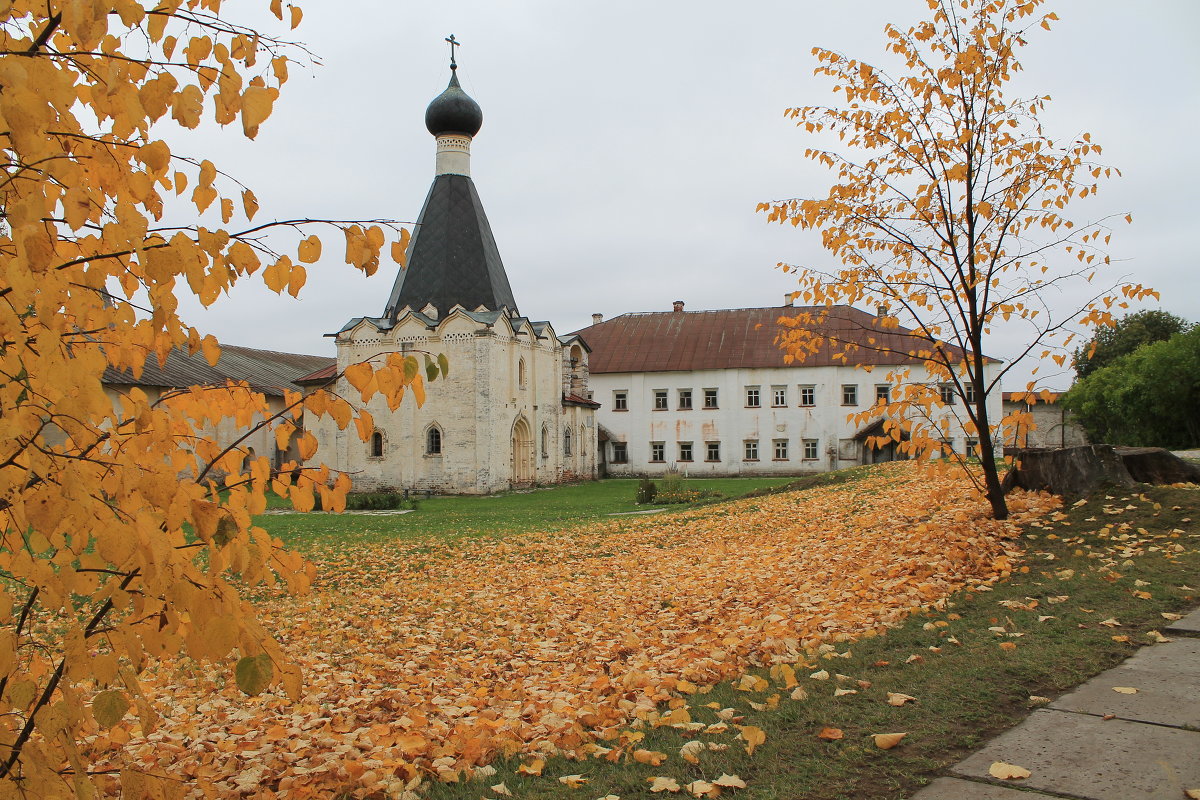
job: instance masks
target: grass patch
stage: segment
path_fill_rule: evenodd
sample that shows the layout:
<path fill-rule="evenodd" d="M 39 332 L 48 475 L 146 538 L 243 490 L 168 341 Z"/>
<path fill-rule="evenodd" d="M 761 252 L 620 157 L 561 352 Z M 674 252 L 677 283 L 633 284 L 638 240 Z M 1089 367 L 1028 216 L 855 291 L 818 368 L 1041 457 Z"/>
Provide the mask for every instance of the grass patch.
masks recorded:
<path fill-rule="evenodd" d="M 416 512 L 392 516 L 374 516 L 319 514 L 269 514 L 256 517 L 255 523 L 301 552 L 309 545 L 349 544 L 398 538 L 450 538 L 481 536 L 503 536 L 515 533 L 564 529 L 608 519 L 608 515 L 641 511 L 655 506 L 639 506 L 636 502 L 638 479 L 610 479 L 599 481 L 483 496 L 436 496 L 418 501 Z M 717 493 L 723 498 L 731 498 L 789 483 L 791 478 L 688 479 L 684 483 L 687 489 L 703 493 Z M 671 506 L 671 510 L 682 510 L 694 507 L 695 503 Z"/>
<path fill-rule="evenodd" d="M 1052 698 L 1132 654 L 1169 623 L 1161 614 L 1187 612 L 1200 601 L 1200 532 L 1200 489 L 1141 486 L 1137 492 L 1098 495 L 1022 532 L 1025 560 L 991 591 L 961 593 L 934 610 L 912 617 L 886 635 L 843 644 L 794 668 L 804 699 L 794 699 L 786 675 L 755 672 L 764 681 L 744 691 L 728 681 L 671 703 L 685 709 L 691 721 L 666 724 L 653 715 L 601 745 L 612 750 L 606 756 L 579 762 L 549 756 L 538 777 L 518 772 L 529 759 L 496 762 L 496 775 L 463 784 L 430 784 L 428 798 L 495 797 L 488 787 L 502 782 L 519 798 L 649 797 L 649 778 L 666 775 L 682 786 L 731 772 L 750 784 L 729 797 L 834 800 L 908 797 L 944 769 L 1042 704 L 1032 696 Z M 736 726 L 752 726 L 766 732 L 766 741 L 749 755 Z M 907 732 L 901 745 L 885 752 L 873 746 L 872 733 Z M 706 744 L 697 764 L 681 759 L 680 748 L 693 740 Z M 658 767 L 629 758 L 638 749 L 667 755 Z M 571 789 L 555 779 L 579 773 L 589 780 L 583 789 Z M 917 699 L 898 708 L 886 702 L 889 691 L 909 695 Z M 841 729 L 842 739 L 827 742 L 816 735 L 826 726 Z M 809 677 L 827 671 L 826 681 Z M 661 706 L 656 716 L 673 711 Z"/>

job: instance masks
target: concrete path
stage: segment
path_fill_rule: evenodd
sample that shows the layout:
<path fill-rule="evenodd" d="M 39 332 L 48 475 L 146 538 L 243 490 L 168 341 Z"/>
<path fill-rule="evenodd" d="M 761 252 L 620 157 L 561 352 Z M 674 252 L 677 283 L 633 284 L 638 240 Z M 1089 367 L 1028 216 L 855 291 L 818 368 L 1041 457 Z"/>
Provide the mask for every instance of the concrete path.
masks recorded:
<path fill-rule="evenodd" d="M 1200 790 L 1200 613 L 1199 609 L 1162 630 L 1172 641 L 1143 648 L 1120 665 L 1101 674 L 1063 696 L 950 769 L 950 776 L 938 779 L 914 795 L 912 800 L 1037 800 L 1041 798 L 1070 798 L 1074 800 L 1184 800 L 1187 790 Z M 1029 778 L 1000 781 L 988 772 L 996 761 L 1029 769 Z"/>

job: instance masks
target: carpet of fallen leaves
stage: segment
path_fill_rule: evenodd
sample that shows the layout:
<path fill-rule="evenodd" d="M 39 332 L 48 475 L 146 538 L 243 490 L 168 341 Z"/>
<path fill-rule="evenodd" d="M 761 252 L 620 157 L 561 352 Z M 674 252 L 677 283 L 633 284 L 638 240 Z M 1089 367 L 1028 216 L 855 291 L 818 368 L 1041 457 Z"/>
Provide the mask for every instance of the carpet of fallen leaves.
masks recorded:
<path fill-rule="evenodd" d="M 463 778 L 498 755 L 563 753 L 579 757 L 623 745 L 622 730 L 663 703 L 758 666 L 805 661 L 820 647 L 884 631 L 918 608 L 937 604 L 956 590 L 994 581 L 1008 574 L 1017 555 L 1018 524 L 1050 513 L 1058 502 L 1045 495 L 1014 495 L 1010 522 L 989 520 L 986 505 L 962 480 L 898 466 L 841 486 L 750 499 L 676 515 L 615 522 L 585 529 L 449 542 L 412 540 L 309 553 L 321 571 L 316 589 L 306 597 L 272 597 L 260 606 L 262 617 L 305 669 L 305 697 L 293 704 L 279 691 L 248 699 L 236 691 L 226 665 L 200 665 L 187 661 L 159 666 L 150 676 L 161 718 L 155 731 L 145 733 L 132 715 L 92 743 L 138 769 L 181 777 L 200 796 L 400 796 L 423 780 Z"/>

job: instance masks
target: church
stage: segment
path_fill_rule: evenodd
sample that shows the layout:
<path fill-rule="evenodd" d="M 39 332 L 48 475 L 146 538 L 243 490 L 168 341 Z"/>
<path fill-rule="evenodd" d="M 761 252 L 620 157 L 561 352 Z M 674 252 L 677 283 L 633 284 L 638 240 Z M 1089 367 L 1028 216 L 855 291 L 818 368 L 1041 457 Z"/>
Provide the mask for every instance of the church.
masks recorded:
<path fill-rule="evenodd" d="M 337 348 L 336 363 L 294 381 L 301 386 L 322 385 L 350 365 L 390 353 L 446 355 L 449 373 L 430 385 L 424 406 L 407 397 L 394 412 L 377 396 L 367 406 L 377 425 L 365 443 L 353 429 L 340 430 L 327 418 L 306 418 L 305 425 L 316 437 L 320 448 L 314 461 L 351 474 L 357 491 L 415 489 L 449 493 L 484 494 L 519 487 L 591 479 L 596 476 L 596 403 L 588 398 L 588 345 L 580 336 L 559 336 L 549 321 L 534 321 L 520 313 L 470 169 L 470 145 L 484 123 L 481 106 L 461 89 L 453 57 L 449 85 L 426 108 L 425 125 L 436 141 L 434 177 L 409 243 L 405 266 L 400 269 L 381 315 L 351 318 L 333 337 Z M 343 378 L 336 389 L 347 398 L 355 395 Z"/>

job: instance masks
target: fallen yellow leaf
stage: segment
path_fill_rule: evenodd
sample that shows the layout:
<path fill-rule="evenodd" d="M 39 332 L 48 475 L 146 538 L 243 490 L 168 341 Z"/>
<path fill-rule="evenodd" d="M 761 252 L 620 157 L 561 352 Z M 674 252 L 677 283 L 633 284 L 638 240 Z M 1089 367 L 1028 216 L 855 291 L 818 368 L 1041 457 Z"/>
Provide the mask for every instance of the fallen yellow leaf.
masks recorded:
<path fill-rule="evenodd" d="M 714 797 L 720 793 L 720 789 L 713 784 L 702 780 L 697 780 L 688 784 L 684 787 L 695 797 L 699 797 L 710 796 Z"/>
<path fill-rule="evenodd" d="M 646 780 L 652 785 L 650 789 L 651 793 L 668 792 L 675 793 L 680 791 L 681 788 L 674 778 L 668 777 L 651 777 Z"/>
<path fill-rule="evenodd" d="M 765 732 L 759 728 L 752 726 L 738 726 L 741 736 L 747 743 L 745 749 L 748 754 L 752 755 L 756 747 L 765 742 L 766 738 Z"/>
<path fill-rule="evenodd" d="M 989 769 L 989 774 L 994 777 L 1003 780 L 1015 780 L 1029 777 L 1031 773 L 1028 769 L 1015 765 L 1004 762 L 997 761 L 992 764 Z"/>
<path fill-rule="evenodd" d="M 909 702 L 915 702 L 917 698 L 906 694 L 893 692 L 887 692 L 887 701 L 889 705 L 899 707 L 904 705 Z"/>
<path fill-rule="evenodd" d="M 899 744 L 902 739 L 908 734 L 906 733 L 888 733 L 886 734 L 875 734 L 873 737 L 875 745 L 880 749 L 888 750 Z"/>
<path fill-rule="evenodd" d="M 722 775 L 713 782 L 715 786 L 730 788 L 746 788 L 747 784 L 738 776 L 729 774 L 722 773 Z"/>
<path fill-rule="evenodd" d="M 579 774 L 560 776 L 557 781 L 573 789 L 576 789 L 587 783 L 587 778 Z"/>
<path fill-rule="evenodd" d="M 1113 687 L 1113 691 L 1118 693 L 1130 695 L 1138 693 L 1138 689 L 1131 687 Z"/>
<path fill-rule="evenodd" d="M 633 750 L 632 757 L 635 761 L 653 766 L 660 766 L 668 757 L 666 753 L 641 749 Z"/>
<path fill-rule="evenodd" d="M 844 734 L 842 730 L 832 727 L 825 727 L 817 734 L 818 738 L 829 741 L 839 740 L 843 738 Z"/>
<path fill-rule="evenodd" d="M 517 771 L 519 774 L 532 776 L 541 775 L 545 765 L 545 760 L 541 758 L 536 758 L 528 762 L 524 763 L 519 766 Z"/>
<path fill-rule="evenodd" d="M 507 788 L 506 783 L 502 782 L 490 787 L 491 791 L 498 795 L 507 796 L 512 796 L 511 791 Z"/>

